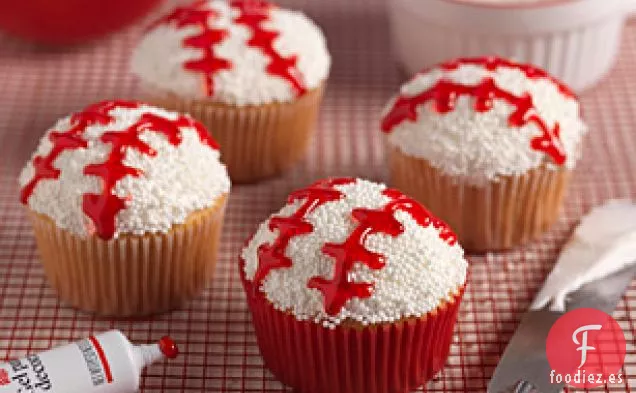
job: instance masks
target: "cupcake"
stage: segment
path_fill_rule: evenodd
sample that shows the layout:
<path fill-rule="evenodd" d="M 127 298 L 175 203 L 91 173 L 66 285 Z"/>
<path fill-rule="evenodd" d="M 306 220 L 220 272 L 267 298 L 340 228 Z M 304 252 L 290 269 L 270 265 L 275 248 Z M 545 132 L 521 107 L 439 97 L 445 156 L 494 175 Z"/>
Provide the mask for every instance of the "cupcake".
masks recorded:
<path fill-rule="evenodd" d="M 344 178 L 321 181 L 291 194 L 286 205 L 262 224 L 241 252 L 240 271 L 261 353 L 267 366 L 279 380 L 302 393 L 317 392 L 349 393 L 378 392 L 407 392 L 424 383 L 442 368 L 447 357 L 459 306 L 466 285 L 467 263 L 452 231 L 417 202 L 398 191 L 366 180 Z"/>
<path fill-rule="evenodd" d="M 427 206 L 454 229 L 465 249 L 476 252 L 509 248 L 523 243 L 540 235 L 557 219 L 570 174 L 580 157 L 582 139 L 587 129 L 582 119 L 579 101 L 569 88 L 541 70 L 529 65 L 521 64 L 499 58 L 472 58 L 453 61 L 422 72 L 401 87 L 399 94 L 391 100 L 383 115 L 381 127 L 388 137 L 392 184 Z"/>
<path fill-rule="evenodd" d="M 234 182 L 251 182 L 280 173 L 302 158 L 312 135 L 324 86 L 329 72 L 331 61 L 322 31 L 302 13 L 283 9 L 264 1 L 254 0 L 237 1 L 199 0 L 189 5 L 178 8 L 154 24 L 145 35 L 134 52 L 132 62 L 132 69 L 142 84 L 146 100 L 164 107 L 190 113 L 205 124 L 221 146 L 223 159 Z"/>
<path fill-rule="evenodd" d="M 206 286 L 214 270 L 219 238 L 230 182 L 216 143 L 201 124 L 187 116 L 131 101 L 108 101 L 95 104 L 60 120 L 46 132 L 35 152 L 20 174 L 21 197 L 32 222 L 41 259 L 48 279 L 62 300 L 82 310 L 113 316 L 140 316 L 172 309 L 195 296 Z"/>

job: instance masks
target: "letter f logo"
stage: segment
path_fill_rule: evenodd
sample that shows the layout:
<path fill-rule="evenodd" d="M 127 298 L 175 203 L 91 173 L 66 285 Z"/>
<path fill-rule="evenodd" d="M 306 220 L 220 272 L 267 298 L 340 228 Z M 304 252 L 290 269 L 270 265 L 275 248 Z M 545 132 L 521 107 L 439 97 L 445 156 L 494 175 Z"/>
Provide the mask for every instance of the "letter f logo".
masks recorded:
<path fill-rule="evenodd" d="M 581 362 L 578 367 L 579 369 L 586 363 L 588 350 L 596 350 L 596 348 L 588 345 L 588 331 L 593 330 L 601 330 L 602 325 L 586 325 L 582 326 L 575 330 L 572 336 L 572 339 L 575 344 L 580 345 L 576 350 L 581 352 Z M 577 337 L 582 331 L 582 338 L 580 343 Z"/>

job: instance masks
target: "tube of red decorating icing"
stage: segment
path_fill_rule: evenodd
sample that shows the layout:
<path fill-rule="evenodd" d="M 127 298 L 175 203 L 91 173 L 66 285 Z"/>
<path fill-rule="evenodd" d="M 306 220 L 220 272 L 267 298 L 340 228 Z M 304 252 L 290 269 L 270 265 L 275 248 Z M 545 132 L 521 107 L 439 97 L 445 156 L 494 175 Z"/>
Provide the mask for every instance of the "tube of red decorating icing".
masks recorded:
<path fill-rule="evenodd" d="M 134 393 L 139 389 L 141 372 L 143 368 L 163 358 L 175 358 L 178 354 L 178 346 L 168 337 L 164 337 L 157 344 L 134 346 L 120 331 L 111 331 L 78 342 L 47 351 L 37 355 L 32 355 L 20 360 L 11 361 L 5 364 L 0 364 L 0 393 Z"/>

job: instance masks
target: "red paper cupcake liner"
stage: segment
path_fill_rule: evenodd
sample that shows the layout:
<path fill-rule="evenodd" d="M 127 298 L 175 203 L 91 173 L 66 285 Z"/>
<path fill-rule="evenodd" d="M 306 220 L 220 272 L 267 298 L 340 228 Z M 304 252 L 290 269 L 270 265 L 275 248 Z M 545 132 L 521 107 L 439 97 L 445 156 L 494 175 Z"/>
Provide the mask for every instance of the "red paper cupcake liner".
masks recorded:
<path fill-rule="evenodd" d="M 252 283 L 245 279 L 242 260 L 240 264 L 241 275 L 260 351 L 266 365 L 280 381 L 302 393 L 399 393 L 411 391 L 432 378 L 444 365 L 448 355 L 459 308 L 465 285 L 458 289 L 457 293 L 431 313 L 418 318 L 409 318 L 401 321 L 371 326 L 338 326 L 333 330 L 311 321 L 299 321 L 291 314 L 275 309 L 260 291 L 254 291 Z"/>

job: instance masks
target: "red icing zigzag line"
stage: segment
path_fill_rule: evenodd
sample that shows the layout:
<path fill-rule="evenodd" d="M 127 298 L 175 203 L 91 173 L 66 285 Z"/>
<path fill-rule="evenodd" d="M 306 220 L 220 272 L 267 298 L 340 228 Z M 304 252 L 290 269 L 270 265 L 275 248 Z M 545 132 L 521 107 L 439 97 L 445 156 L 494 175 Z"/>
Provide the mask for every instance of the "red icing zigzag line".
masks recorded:
<path fill-rule="evenodd" d="M 576 99 L 576 94 L 567 86 L 543 70 L 528 64 L 521 64 L 513 62 L 509 60 L 497 57 L 483 57 L 479 58 L 461 58 L 441 64 L 440 68 L 447 70 L 454 70 L 463 64 L 469 64 L 482 66 L 490 71 L 495 71 L 499 68 L 504 67 L 516 69 L 522 71 L 529 79 L 547 79 L 556 85 L 557 85 L 561 93 L 567 97 Z"/>
<path fill-rule="evenodd" d="M 447 225 L 433 216 L 419 203 L 396 190 L 385 190 L 384 194 L 394 199 L 381 209 L 366 209 L 360 208 L 352 210 L 352 218 L 359 224 L 347 239 L 341 244 L 328 243 L 323 246 L 322 252 L 335 259 L 334 274 L 332 279 L 316 276 L 310 279 L 307 287 L 317 289 L 323 294 L 325 310 L 329 315 L 337 315 L 345 305 L 347 301 L 354 297 L 364 299 L 372 296 L 373 284 L 362 282 L 351 282 L 349 276 L 356 263 L 362 263 L 374 270 L 381 270 L 385 265 L 385 256 L 367 250 L 364 245 L 368 236 L 372 234 L 382 233 L 395 237 L 402 233 L 404 229 L 402 225 L 394 216 L 395 210 L 403 210 L 407 212 L 422 226 L 432 225 L 440 231 L 440 237 L 450 245 L 456 244 L 456 236 Z"/>
<path fill-rule="evenodd" d="M 262 244 L 258 250 L 258 267 L 253 279 L 255 292 L 259 289 L 263 281 L 272 270 L 291 267 L 292 263 L 291 259 L 285 255 L 285 251 L 291 239 L 296 236 L 313 232 L 313 225 L 304 219 L 304 216 L 314 210 L 322 204 L 340 199 L 343 194 L 333 186 L 352 183 L 355 179 L 339 179 L 318 181 L 307 188 L 296 191 L 289 196 L 288 203 L 292 203 L 297 200 L 304 199 L 305 201 L 295 213 L 288 217 L 273 216 L 268 224 L 271 231 L 278 230 L 278 237 L 270 244 Z"/>
<path fill-rule="evenodd" d="M 531 141 L 531 147 L 536 150 L 541 151 L 550 156 L 555 163 L 561 165 L 565 163 L 566 155 L 560 136 L 560 127 L 557 122 L 552 130 L 537 114 L 532 98 L 528 93 L 518 97 L 498 87 L 492 78 L 485 78 L 482 82 L 474 86 L 466 86 L 442 79 L 429 89 L 417 95 L 409 97 L 403 96 L 398 97 L 390 111 L 384 118 L 381 125 L 384 132 L 389 133 L 399 124 L 406 120 L 417 121 L 417 107 L 430 101 L 434 102 L 434 109 L 440 113 L 446 113 L 453 110 L 459 96 L 470 96 L 475 98 L 474 110 L 478 112 L 486 112 L 491 109 L 495 98 L 504 100 L 516 108 L 509 117 L 508 121 L 511 126 L 518 127 L 533 123 L 541 130 L 542 134 Z"/>
<path fill-rule="evenodd" d="M 198 59 L 185 62 L 183 66 L 188 70 L 202 73 L 204 77 L 205 89 L 208 96 L 214 95 L 214 87 L 213 78 L 214 74 L 222 70 L 231 69 L 232 66 L 229 60 L 217 57 L 214 52 L 213 46 L 223 41 L 227 37 L 228 31 L 221 29 L 215 29 L 210 27 L 208 22 L 209 18 L 217 16 L 214 10 L 202 8 L 207 4 L 207 0 L 198 0 L 190 5 L 176 8 L 172 13 L 161 19 L 153 25 L 153 27 L 165 23 L 176 23 L 177 27 L 194 26 L 200 27 L 201 33 L 185 38 L 182 45 L 186 47 L 199 49 L 202 53 L 202 57 Z"/>
<path fill-rule="evenodd" d="M 232 7 L 237 7 L 240 11 L 240 16 L 235 19 L 235 23 L 244 25 L 253 31 L 252 37 L 248 41 L 248 45 L 261 49 L 262 52 L 269 57 L 270 61 L 266 69 L 270 74 L 278 76 L 288 81 L 294 88 L 298 96 L 303 95 L 307 90 L 304 84 L 302 75 L 296 67 L 297 61 L 297 56 L 285 57 L 281 56 L 274 48 L 273 43 L 281 33 L 274 31 L 269 31 L 262 27 L 262 23 L 269 20 L 270 15 L 270 11 L 273 6 L 268 2 L 257 0 L 236 0 L 231 3 Z"/>

